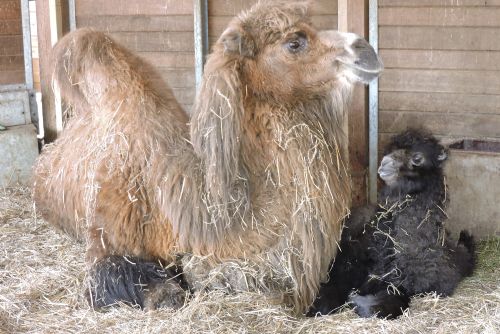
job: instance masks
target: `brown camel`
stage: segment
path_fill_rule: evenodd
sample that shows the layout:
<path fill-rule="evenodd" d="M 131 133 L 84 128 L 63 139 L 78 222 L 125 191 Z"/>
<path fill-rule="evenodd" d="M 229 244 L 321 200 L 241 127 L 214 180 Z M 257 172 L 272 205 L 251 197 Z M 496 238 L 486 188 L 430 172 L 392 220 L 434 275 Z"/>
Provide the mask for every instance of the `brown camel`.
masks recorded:
<path fill-rule="evenodd" d="M 256 288 L 279 292 L 300 312 L 305 312 L 316 296 L 320 283 L 326 279 L 331 259 L 335 256 L 343 219 L 347 215 L 351 196 L 346 153 L 346 134 L 341 130 L 352 88 L 356 81 L 369 82 L 382 70 L 381 62 L 367 42 L 354 34 L 315 30 L 307 13 L 309 3 L 304 1 L 261 2 L 232 20 L 216 44 L 206 63 L 202 85 L 196 99 L 191 119 L 181 108 L 168 88 L 156 82 L 150 66 L 103 33 L 85 29 L 69 33 L 54 48 L 55 63 L 54 80 L 73 112 L 61 136 L 52 144 L 46 146 L 36 166 L 34 191 L 36 204 L 46 220 L 73 235 L 87 241 L 87 261 L 94 284 L 90 294 L 94 306 L 105 306 L 120 301 L 146 306 L 151 292 L 143 286 L 163 284 L 172 274 L 152 263 L 159 260 L 164 263 L 175 262 L 178 254 L 208 257 L 211 267 L 230 262 L 246 263 L 255 268 Z"/>

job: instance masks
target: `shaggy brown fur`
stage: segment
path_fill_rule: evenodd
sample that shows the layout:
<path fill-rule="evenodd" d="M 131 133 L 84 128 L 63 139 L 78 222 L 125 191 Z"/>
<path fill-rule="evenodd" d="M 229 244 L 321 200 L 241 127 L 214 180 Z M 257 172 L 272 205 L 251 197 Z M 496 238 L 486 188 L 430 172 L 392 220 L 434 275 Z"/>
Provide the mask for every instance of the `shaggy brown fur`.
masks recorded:
<path fill-rule="evenodd" d="M 346 138 L 341 126 L 352 86 L 356 80 L 368 81 L 380 72 L 381 65 L 376 55 L 366 42 L 352 34 L 342 34 L 333 31 L 317 33 L 307 17 L 308 2 L 277 1 L 260 3 L 233 20 L 218 41 L 206 64 L 203 82 L 196 100 L 189 133 L 188 118 L 167 88 L 153 86 L 148 65 L 102 33 L 81 29 L 63 38 L 54 49 L 56 62 L 54 77 L 63 97 L 73 107 L 74 115 L 58 140 L 45 148 L 36 168 L 35 200 L 47 220 L 74 235 L 88 238 L 87 260 L 91 264 L 110 255 L 132 255 L 143 259 L 171 261 L 180 253 L 208 256 L 213 264 L 234 260 L 252 264 L 258 273 L 265 273 L 262 286 L 277 285 L 277 289 L 289 295 L 297 311 L 304 312 L 314 299 L 321 281 L 325 280 L 330 260 L 334 257 L 343 219 L 347 213 L 350 202 L 350 180 L 346 168 Z"/>

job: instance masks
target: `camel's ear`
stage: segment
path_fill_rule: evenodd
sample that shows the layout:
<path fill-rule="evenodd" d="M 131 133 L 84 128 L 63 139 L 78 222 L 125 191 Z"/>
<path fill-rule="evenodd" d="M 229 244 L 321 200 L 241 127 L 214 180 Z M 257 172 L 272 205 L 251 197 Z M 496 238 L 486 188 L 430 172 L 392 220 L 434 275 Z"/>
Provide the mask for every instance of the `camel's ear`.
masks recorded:
<path fill-rule="evenodd" d="M 256 47 L 254 42 L 252 38 L 246 33 L 237 28 L 229 27 L 224 31 L 219 40 L 219 41 L 224 47 L 224 53 L 229 54 L 240 55 L 246 57 L 252 57 L 255 55 Z"/>
<path fill-rule="evenodd" d="M 443 149 L 442 149 L 441 153 L 438 155 L 437 160 L 441 162 L 447 159 L 448 158 L 448 154 L 447 150 Z"/>

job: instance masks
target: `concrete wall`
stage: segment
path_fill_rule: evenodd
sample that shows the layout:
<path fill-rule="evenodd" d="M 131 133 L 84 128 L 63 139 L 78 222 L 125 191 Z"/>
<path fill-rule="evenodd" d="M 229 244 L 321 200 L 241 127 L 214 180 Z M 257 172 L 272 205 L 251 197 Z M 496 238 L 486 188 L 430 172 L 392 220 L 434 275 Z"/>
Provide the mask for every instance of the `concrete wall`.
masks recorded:
<path fill-rule="evenodd" d="M 500 141 L 498 144 L 499 152 L 484 152 L 452 149 L 445 169 L 450 200 L 447 212 L 449 216 L 447 227 L 454 235 L 458 235 L 461 229 L 466 229 L 473 233 L 477 238 L 484 238 L 493 235 L 500 236 L 500 208 L 499 204 L 500 196 Z"/>

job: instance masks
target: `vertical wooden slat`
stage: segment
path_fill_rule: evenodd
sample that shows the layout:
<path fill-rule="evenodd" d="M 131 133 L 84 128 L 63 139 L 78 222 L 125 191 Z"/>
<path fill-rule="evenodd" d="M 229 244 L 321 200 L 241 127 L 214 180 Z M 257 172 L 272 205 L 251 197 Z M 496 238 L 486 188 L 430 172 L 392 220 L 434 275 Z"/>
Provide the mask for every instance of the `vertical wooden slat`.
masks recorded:
<path fill-rule="evenodd" d="M 41 85 L 43 120 L 45 135 L 44 139 L 46 144 L 56 139 L 58 134 L 62 129 L 62 110 L 60 98 L 54 92 L 52 88 L 51 72 L 52 62 L 52 47 L 62 35 L 66 33 L 69 29 L 69 22 L 67 0 L 39 0 L 36 2 L 37 16 L 37 25 L 39 44 L 40 81 Z"/>
<path fill-rule="evenodd" d="M 368 89 L 360 84 L 355 87 L 353 94 L 353 100 L 349 109 L 347 129 L 349 141 L 349 153 L 353 186 L 353 206 L 365 205 L 367 201 L 367 184 L 366 184 L 368 161 Z M 338 14 L 339 30 L 342 31 L 355 33 L 366 38 L 368 37 L 368 0 L 338 0 Z"/>
<path fill-rule="evenodd" d="M 43 123 L 44 125 L 45 141 L 48 142 L 54 141 L 57 137 L 55 110 L 54 105 L 54 95 L 52 90 L 50 69 L 51 65 L 51 50 L 52 46 L 51 37 L 50 19 L 49 0 L 36 0 L 37 22 L 38 41 L 39 51 L 40 80 L 42 97 Z"/>

